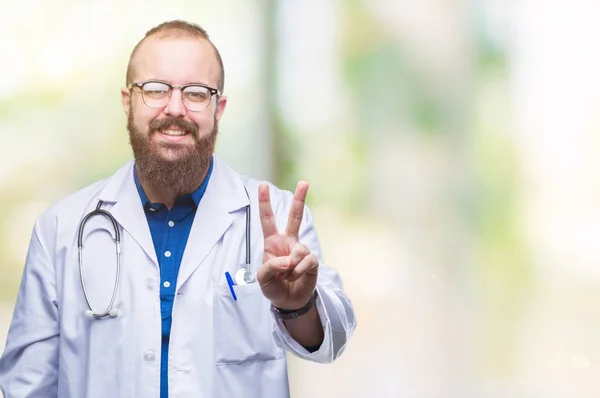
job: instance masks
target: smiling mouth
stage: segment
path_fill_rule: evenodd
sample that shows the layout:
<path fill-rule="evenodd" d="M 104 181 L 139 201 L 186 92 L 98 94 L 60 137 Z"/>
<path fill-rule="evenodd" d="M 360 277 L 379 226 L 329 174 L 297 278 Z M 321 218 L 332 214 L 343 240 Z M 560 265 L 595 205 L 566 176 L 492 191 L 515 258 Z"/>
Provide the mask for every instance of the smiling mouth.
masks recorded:
<path fill-rule="evenodd" d="M 162 134 L 170 136 L 182 136 L 188 134 L 187 132 L 183 130 L 166 129 L 164 130 L 163 130 L 158 131 Z"/>

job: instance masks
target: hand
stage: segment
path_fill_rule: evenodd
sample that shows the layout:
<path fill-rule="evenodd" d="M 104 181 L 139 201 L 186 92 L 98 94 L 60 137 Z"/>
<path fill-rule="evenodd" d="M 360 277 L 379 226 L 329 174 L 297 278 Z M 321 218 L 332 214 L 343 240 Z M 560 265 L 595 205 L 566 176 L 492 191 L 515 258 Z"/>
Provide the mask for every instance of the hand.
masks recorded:
<path fill-rule="evenodd" d="M 309 187 L 307 182 L 301 180 L 297 185 L 289 214 L 288 223 L 284 233 L 278 233 L 271 205 L 268 185 L 260 183 L 258 192 L 260 219 L 264 237 L 264 252 L 262 264 L 257 273 L 257 278 L 264 296 L 272 302 L 275 307 L 288 310 L 298 309 L 308 303 L 315 288 L 317 280 L 319 262 L 317 256 L 304 245 L 299 242 L 299 232 L 303 215 L 306 195 Z"/>

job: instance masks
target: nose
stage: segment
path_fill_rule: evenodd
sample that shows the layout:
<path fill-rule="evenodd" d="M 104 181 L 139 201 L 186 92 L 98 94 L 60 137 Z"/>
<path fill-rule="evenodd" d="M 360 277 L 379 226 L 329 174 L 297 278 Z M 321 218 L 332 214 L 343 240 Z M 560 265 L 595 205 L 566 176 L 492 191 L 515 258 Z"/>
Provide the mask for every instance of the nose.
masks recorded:
<path fill-rule="evenodd" d="M 182 100 L 181 90 L 177 89 L 173 89 L 168 103 L 165 108 L 165 113 L 174 117 L 181 116 L 185 115 L 185 107 Z"/>

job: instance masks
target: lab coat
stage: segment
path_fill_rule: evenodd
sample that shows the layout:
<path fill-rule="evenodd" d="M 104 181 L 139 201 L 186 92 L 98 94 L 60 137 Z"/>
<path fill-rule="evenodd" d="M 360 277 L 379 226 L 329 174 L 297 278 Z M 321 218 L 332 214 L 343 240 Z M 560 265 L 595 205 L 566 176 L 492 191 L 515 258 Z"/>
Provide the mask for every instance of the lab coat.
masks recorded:
<path fill-rule="evenodd" d="M 0 360 L 0 388 L 7 398 L 38 397 L 51 398 L 159 397 L 161 337 L 160 271 L 149 228 L 133 178 L 133 160 L 108 177 L 57 202 L 39 217 L 35 224 L 5 350 Z M 263 239 L 258 210 L 258 181 L 239 175 L 215 155 L 213 171 L 205 194 L 198 207 L 179 271 L 173 308 L 168 363 L 169 398 L 234 398 L 289 397 L 289 388 L 286 364 L 286 352 L 308 360 L 323 363 L 332 362 L 342 353 L 355 328 L 355 316 L 351 303 L 344 293 L 338 273 L 324 263 L 310 212 L 306 207 L 299 240 L 320 258 L 316 304 L 324 330 L 324 341 L 316 352 L 310 353 L 290 337 L 283 322 L 271 310 L 269 301 L 263 296 L 258 283 L 235 287 L 237 302 L 233 299 L 225 278 L 226 270 L 233 274 L 245 261 L 245 206 L 250 202 L 244 188 L 249 192 L 251 208 L 251 259 L 254 270 L 262 263 Z M 121 279 L 115 305 L 120 312 L 116 318 L 92 319 L 85 317 L 86 303 L 82 290 L 78 266 L 77 231 L 82 216 L 95 209 L 99 199 L 104 202 L 103 209 L 110 211 L 120 226 L 122 256 Z M 104 310 L 109 303 L 115 280 L 116 252 L 111 223 L 102 217 L 94 217 L 87 223 L 83 233 L 85 282 L 94 311 Z M 270 185 L 271 200 L 278 228 L 284 231 L 293 194 Z M 309 377 L 300 383 L 312 383 Z"/>

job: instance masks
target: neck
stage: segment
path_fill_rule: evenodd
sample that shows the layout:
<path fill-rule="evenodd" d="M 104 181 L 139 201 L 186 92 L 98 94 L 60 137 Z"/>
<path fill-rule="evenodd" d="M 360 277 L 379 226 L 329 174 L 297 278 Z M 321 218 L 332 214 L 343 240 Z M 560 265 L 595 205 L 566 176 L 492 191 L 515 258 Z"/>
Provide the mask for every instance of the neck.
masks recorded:
<path fill-rule="evenodd" d="M 200 173 L 193 173 L 193 175 L 181 176 L 173 175 L 172 181 L 164 182 L 156 181 L 148 176 L 143 170 L 136 168 L 137 176 L 146 196 L 151 203 L 162 203 L 170 210 L 174 205 L 176 199 L 180 196 L 194 192 L 203 182 L 208 172 L 209 166 L 203 168 Z"/>

